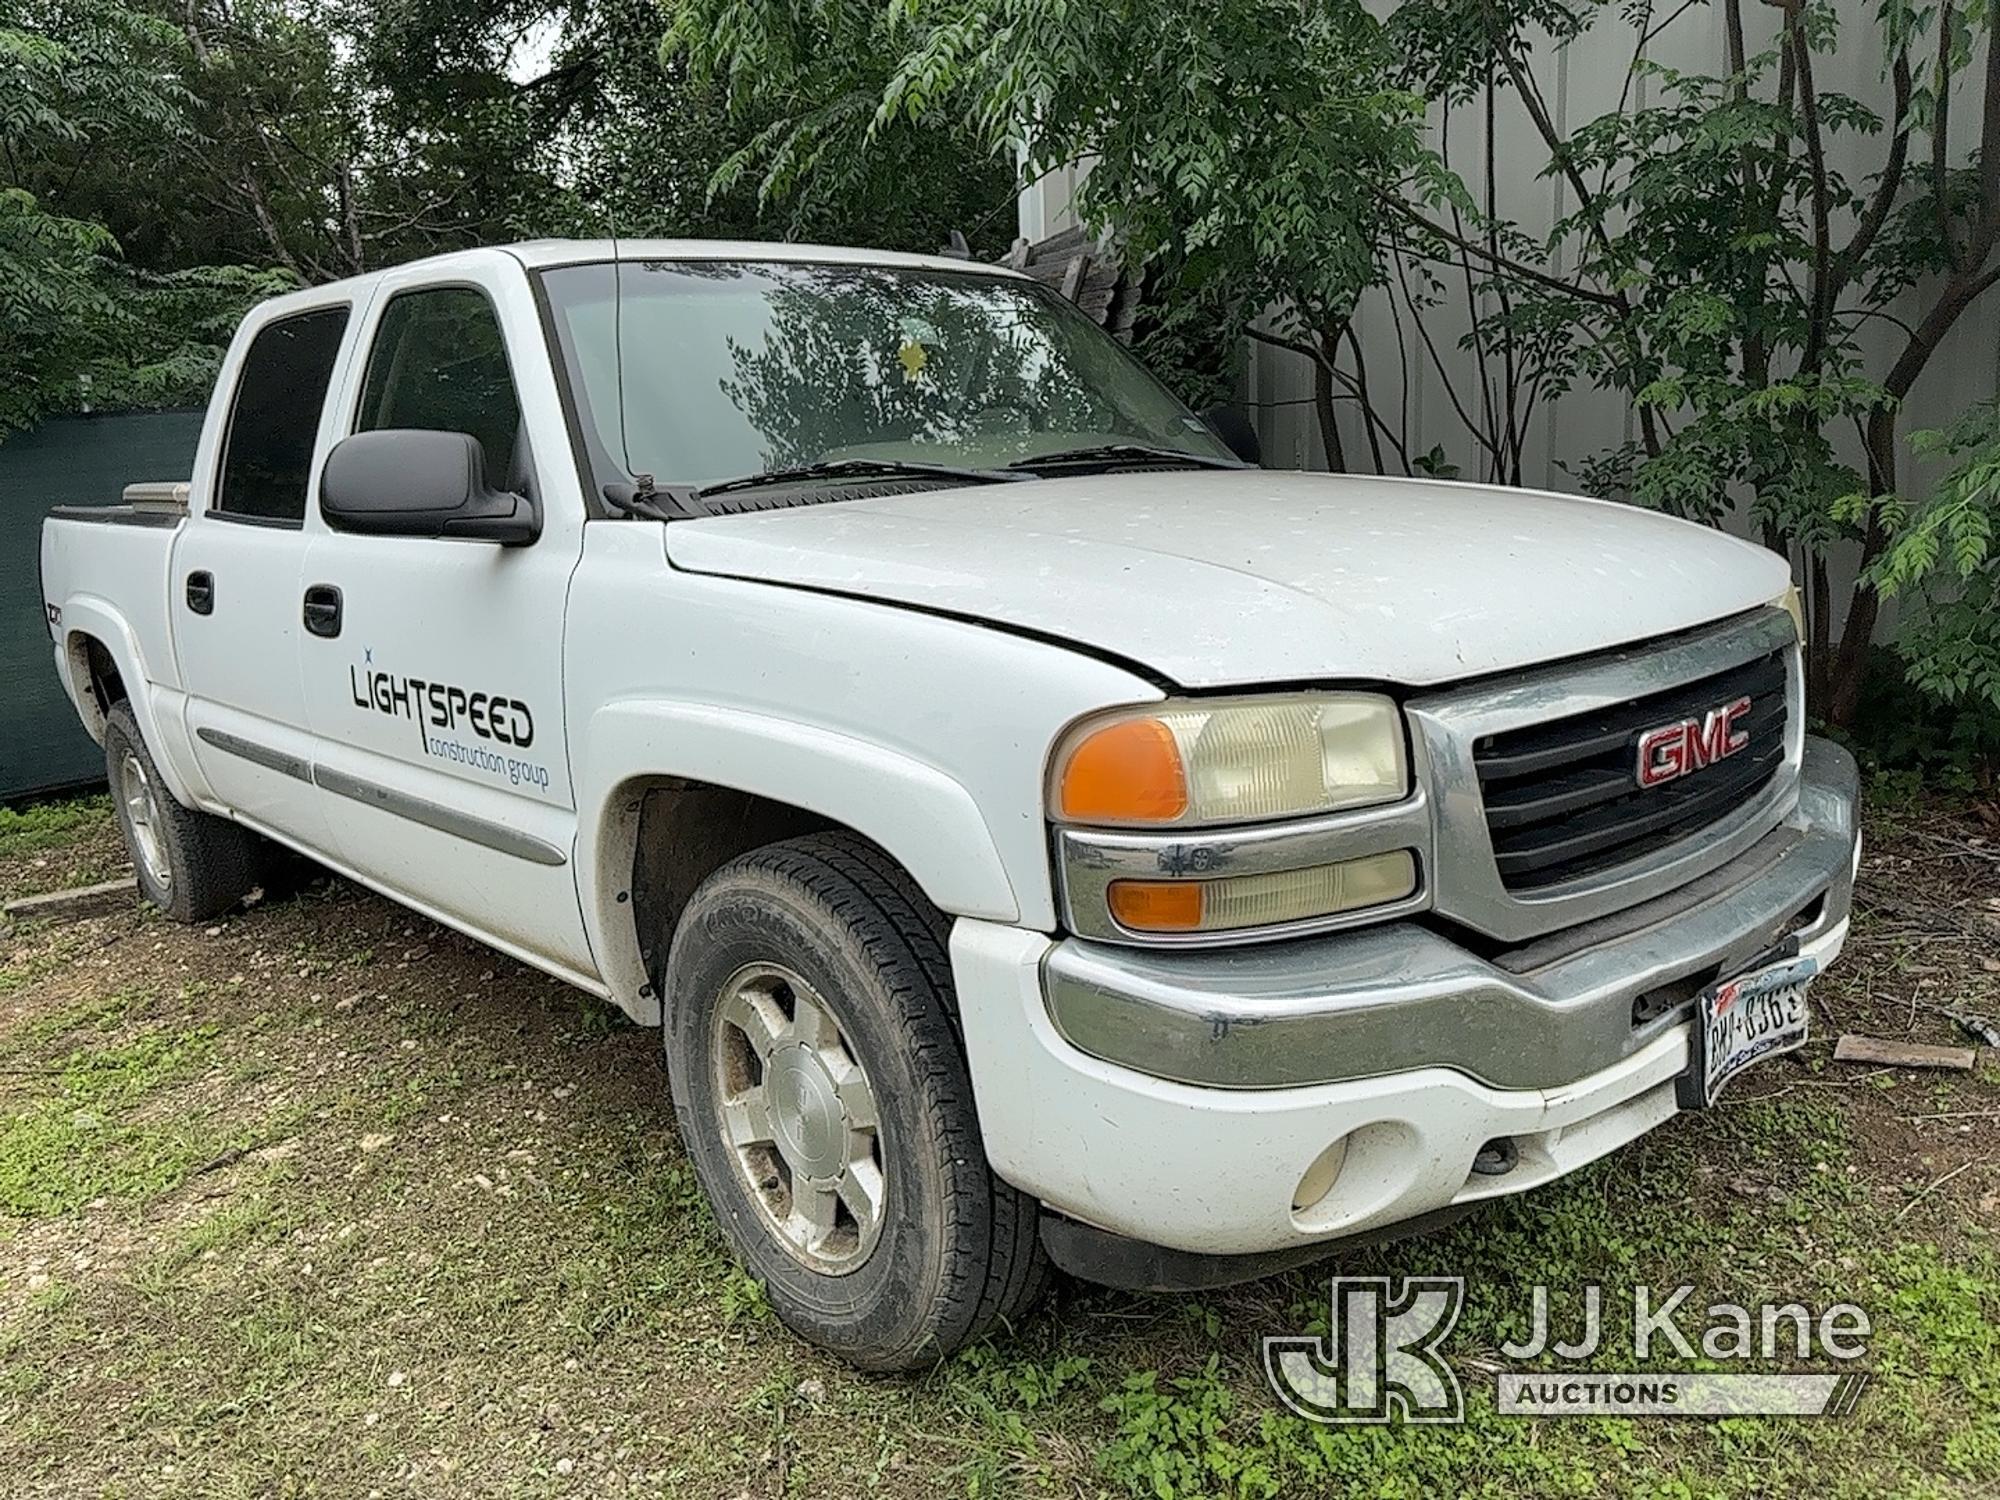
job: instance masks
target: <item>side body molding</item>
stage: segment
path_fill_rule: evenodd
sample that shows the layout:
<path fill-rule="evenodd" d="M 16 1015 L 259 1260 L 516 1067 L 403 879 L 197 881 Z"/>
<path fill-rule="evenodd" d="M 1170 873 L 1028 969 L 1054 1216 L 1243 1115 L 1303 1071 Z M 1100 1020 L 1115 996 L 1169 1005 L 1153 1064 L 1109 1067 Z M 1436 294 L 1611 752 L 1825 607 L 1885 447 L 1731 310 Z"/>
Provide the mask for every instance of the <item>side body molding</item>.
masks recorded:
<path fill-rule="evenodd" d="M 677 777 L 703 781 L 795 805 L 847 825 L 885 847 L 944 912 L 1004 923 L 1018 921 L 1021 910 L 995 841 L 970 791 L 937 767 L 883 746 L 810 725 L 731 708 L 650 698 L 614 701 L 596 712 L 573 741 L 582 749 L 575 772 L 580 817 L 578 852 L 593 851 L 577 865 L 579 893 L 592 949 L 615 1000 L 641 1024 L 657 1023 L 660 1016 L 623 897 L 629 888 L 637 820 L 637 791 L 654 778 Z"/>

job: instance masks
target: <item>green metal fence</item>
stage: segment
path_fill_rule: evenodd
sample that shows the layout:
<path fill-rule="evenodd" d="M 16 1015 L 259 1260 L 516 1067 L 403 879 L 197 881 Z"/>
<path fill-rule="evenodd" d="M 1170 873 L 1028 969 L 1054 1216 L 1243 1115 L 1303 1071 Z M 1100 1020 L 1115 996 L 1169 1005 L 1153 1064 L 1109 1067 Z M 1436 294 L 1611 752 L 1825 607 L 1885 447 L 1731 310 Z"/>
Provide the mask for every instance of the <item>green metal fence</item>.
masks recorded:
<path fill-rule="evenodd" d="M 114 503 L 125 484 L 136 480 L 184 478 L 190 473 L 202 418 L 199 412 L 176 411 L 60 418 L 0 443 L 0 686 L 7 709 L 0 721 L 0 801 L 101 781 L 104 761 L 63 696 L 53 662 L 38 579 L 39 535 L 42 520 L 51 505 Z"/>

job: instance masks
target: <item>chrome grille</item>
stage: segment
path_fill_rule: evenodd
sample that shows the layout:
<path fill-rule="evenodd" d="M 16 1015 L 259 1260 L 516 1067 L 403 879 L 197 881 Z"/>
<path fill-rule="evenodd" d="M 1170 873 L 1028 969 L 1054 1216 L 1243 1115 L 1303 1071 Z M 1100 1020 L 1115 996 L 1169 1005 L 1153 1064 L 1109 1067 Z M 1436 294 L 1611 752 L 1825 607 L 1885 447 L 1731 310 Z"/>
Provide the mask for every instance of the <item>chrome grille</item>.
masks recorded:
<path fill-rule="evenodd" d="M 1478 738 L 1472 754 L 1499 881 L 1511 893 L 1525 893 L 1616 867 L 1697 832 L 1759 795 L 1785 763 L 1787 742 L 1787 653 L 1781 649 L 1720 673 L 1582 713 Z M 1635 777 L 1639 739 L 1649 730 L 1684 719 L 1700 720 L 1708 711 L 1745 695 L 1751 699 L 1750 710 L 1736 725 L 1750 736 L 1744 749 L 1678 779 L 1652 788 L 1640 788 Z"/>

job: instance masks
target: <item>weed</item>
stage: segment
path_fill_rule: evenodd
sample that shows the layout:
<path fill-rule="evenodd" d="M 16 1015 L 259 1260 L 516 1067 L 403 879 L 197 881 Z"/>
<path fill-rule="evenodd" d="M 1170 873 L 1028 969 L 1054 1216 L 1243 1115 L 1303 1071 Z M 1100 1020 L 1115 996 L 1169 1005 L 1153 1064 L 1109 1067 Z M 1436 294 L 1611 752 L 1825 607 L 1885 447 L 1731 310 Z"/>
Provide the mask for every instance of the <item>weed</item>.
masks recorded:
<path fill-rule="evenodd" d="M 763 1283 L 742 1268 L 732 1265 L 722 1282 L 719 1291 L 720 1306 L 725 1322 L 733 1326 L 741 1321 L 766 1322 L 774 1318 L 767 1290 Z"/>

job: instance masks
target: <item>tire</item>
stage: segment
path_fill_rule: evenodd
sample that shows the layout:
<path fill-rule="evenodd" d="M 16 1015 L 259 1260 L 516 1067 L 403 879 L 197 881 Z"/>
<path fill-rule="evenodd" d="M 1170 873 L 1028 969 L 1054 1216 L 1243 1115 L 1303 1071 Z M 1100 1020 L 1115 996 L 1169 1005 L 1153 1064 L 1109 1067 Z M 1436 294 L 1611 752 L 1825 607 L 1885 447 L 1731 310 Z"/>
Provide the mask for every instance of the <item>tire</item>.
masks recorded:
<path fill-rule="evenodd" d="M 161 778 L 127 703 L 120 701 L 108 711 L 104 738 L 107 770 L 116 815 L 133 863 L 141 893 L 170 917 L 186 925 L 207 921 L 235 905 L 256 883 L 262 851 L 257 836 L 229 820 L 186 808 L 176 801 Z"/>
<path fill-rule="evenodd" d="M 956 1018 L 943 918 L 888 855 L 855 835 L 836 832 L 799 838 L 754 851 L 717 870 L 696 890 L 676 929 L 667 961 L 665 1048 L 681 1138 L 735 1256 L 764 1286 L 778 1316 L 795 1332 L 865 1370 L 895 1371 L 928 1366 L 1027 1310 L 1046 1287 L 1050 1270 L 1037 1236 L 1039 1205 L 994 1176 L 986 1162 Z"/>

